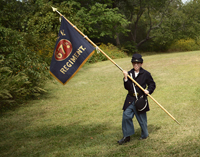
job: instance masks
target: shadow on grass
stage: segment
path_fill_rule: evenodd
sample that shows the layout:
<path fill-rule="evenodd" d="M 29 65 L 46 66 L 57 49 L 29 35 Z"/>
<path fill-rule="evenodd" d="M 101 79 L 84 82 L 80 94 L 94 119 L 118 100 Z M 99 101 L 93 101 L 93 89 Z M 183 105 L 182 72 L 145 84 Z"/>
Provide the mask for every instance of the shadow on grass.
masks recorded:
<path fill-rule="evenodd" d="M 114 134 L 110 133 L 109 129 L 110 124 L 94 124 L 82 125 L 76 122 L 76 124 L 64 126 L 59 125 L 55 126 L 44 126 L 39 128 L 35 127 L 26 128 L 25 126 L 15 131 L 9 132 L 4 131 L 4 132 L 0 131 L 4 141 L 0 142 L 0 147 L 1 151 L 0 156 L 44 156 L 48 154 L 52 154 L 57 153 L 63 156 L 68 155 L 66 156 L 70 156 L 73 154 L 81 154 L 83 150 L 90 148 L 90 154 L 93 147 L 101 145 L 106 146 L 112 142 L 112 138 L 116 139 L 116 128 L 112 128 L 111 132 L 114 132 Z M 95 148 L 92 152 L 92 154 L 95 154 L 97 150 Z M 87 150 L 85 153 L 87 154 Z M 3 129 L 6 130 L 6 128 Z"/>
<path fill-rule="evenodd" d="M 10 111 L 14 111 L 21 107 L 28 105 L 31 102 L 37 100 L 42 100 L 53 99 L 52 95 L 53 95 L 56 90 L 58 90 L 58 87 L 56 85 L 59 83 L 53 83 L 56 81 L 51 80 L 46 83 L 47 84 L 52 84 L 50 85 L 54 87 L 53 88 L 47 87 L 49 88 L 45 88 L 46 92 L 43 92 L 41 93 L 37 96 L 30 95 L 29 97 L 25 98 L 19 98 L 14 100 L 10 100 L 10 103 L 6 102 L 5 102 L 2 100 L 0 100 L 0 117 L 1 117 L 6 114 L 6 113 Z"/>
<path fill-rule="evenodd" d="M 149 127 L 148 128 L 149 134 L 154 133 L 161 129 L 161 126 L 156 126 L 151 124 L 147 126 Z"/>
<path fill-rule="evenodd" d="M 25 106 L 31 102 L 35 100 L 37 100 L 44 99 L 44 100 L 52 98 L 51 94 L 47 92 L 42 94 L 41 95 L 36 97 L 35 95 L 35 97 L 33 96 L 26 99 L 28 100 L 22 99 L 23 100 L 17 99 L 19 100 L 14 100 L 10 103 L 4 103 L 4 104 L 0 102 L 0 117 L 1 117 L 7 113 L 9 111 L 14 111 L 19 108 Z"/>
<path fill-rule="evenodd" d="M 151 135 L 149 134 L 153 134 L 162 128 L 160 126 L 156 126 L 151 124 L 149 126 L 148 124 L 148 128 L 149 136 Z M 138 128 L 135 130 L 135 134 L 131 137 L 135 139 L 135 138 L 139 139 L 137 138 L 141 137 L 141 128 Z"/>

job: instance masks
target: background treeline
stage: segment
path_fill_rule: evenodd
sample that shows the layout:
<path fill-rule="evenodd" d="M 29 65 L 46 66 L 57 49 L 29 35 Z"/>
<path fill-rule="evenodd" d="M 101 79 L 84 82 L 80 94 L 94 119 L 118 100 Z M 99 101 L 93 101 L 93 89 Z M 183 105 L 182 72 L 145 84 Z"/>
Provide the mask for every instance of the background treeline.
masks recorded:
<path fill-rule="evenodd" d="M 122 1 L 118 0 L 70 0 L 66 1 L 60 0 L 24 0 L 20 1 L 12 0 L 0 0 L 0 91 L 0 109 L 11 106 L 7 104 L 16 104 L 25 100 L 36 97 L 45 91 L 43 88 L 46 80 L 49 76 L 48 71 L 60 24 L 59 15 L 51 10 L 51 6 L 55 7 L 66 17 L 112 58 L 120 58 L 138 51 L 143 52 L 160 52 L 179 51 L 198 50 L 200 47 L 200 0 L 194 0 L 184 4 L 179 0 L 126 0 Z M 87 62 L 92 63 L 99 61 L 106 60 L 101 54 L 95 53 Z"/>

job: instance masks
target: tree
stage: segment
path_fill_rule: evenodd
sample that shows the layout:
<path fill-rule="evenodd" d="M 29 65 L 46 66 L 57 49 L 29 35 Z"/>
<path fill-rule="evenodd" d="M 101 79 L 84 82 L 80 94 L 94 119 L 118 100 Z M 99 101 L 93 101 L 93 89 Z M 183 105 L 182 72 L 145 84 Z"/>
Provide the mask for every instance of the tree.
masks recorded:
<path fill-rule="evenodd" d="M 36 51 L 32 49 L 25 44 L 25 25 L 27 24 L 23 19 L 28 19 L 30 6 L 24 3 L 18 1 L 10 0 L 5 1 L 1 1 L 3 6 L 0 12 L 2 16 L 0 16 L 0 83 L 0 107 L 6 107 L 9 103 L 18 102 L 18 103 L 28 98 L 31 98 L 40 94 L 44 92 L 43 86 L 48 75 L 47 70 L 47 65 L 42 58 L 40 58 Z"/>
<path fill-rule="evenodd" d="M 163 0 L 159 1 L 151 0 L 127 0 L 125 1 L 114 1 L 116 2 L 116 6 L 118 6 L 121 13 L 124 14 L 130 23 L 129 26 L 130 34 L 130 38 L 135 44 L 137 49 L 143 44 L 151 39 L 156 37 L 154 33 L 154 31 L 160 29 L 162 25 L 167 13 L 168 13 L 170 6 L 174 0 Z"/>
<path fill-rule="evenodd" d="M 128 23 L 124 16 L 123 15 L 118 13 L 118 9 L 116 8 L 108 8 L 106 4 L 95 3 L 90 9 L 91 10 L 85 9 L 83 9 L 77 12 L 77 14 L 80 18 L 82 23 L 84 23 L 85 29 L 84 31 L 89 34 L 91 38 L 100 38 L 106 36 L 108 36 L 112 38 L 116 38 L 116 33 L 125 33 L 129 30 L 125 29 L 125 27 Z"/>
<path fill-rule="evenodd" d="M 18 31 L 22 31 L 22 25 L 21 25 L 29 12 L 31 10 L 29 5 L 27 4 L 29 3 L 23 3 L 19 1 L 13 0 L 0 0 L 1 7 L 0 8 L 0 23 L 3 27 L 8 28 L 10 28 Z"/>
<path fill-rule="evenodd" d="M 160 28 L 155 31 L 154 32 L 155 37 L 151 41 L 151 47 L 154 47 L 154 50 L 161 50 L 166 51 L 170 46 L 172 44 L 177 41 L 181 39 L 193 39 L 197 40 L 199 38 L 200 34 L 200 27 L 198 10 L 199 10 L 200 3 L 196 1 L 195 3 L 192 2 L 184 4 L 184 5 L 180 3 L 175 2 L 171 4 L 164 20 Z"/>
<path fill-rule="evenodd" d="M 199 16 L 200 8 L 200 0 L 194 0 L 189 2 L 184 5 L 183 6 L 181 10 L 184 15 L 181 17 L 185 17 L 186 18 L 181 20 L 183 20 L 181 28 L 182 28 L 183 34 L 183 38 L 192 38 L 194 39 L 199 38 L 200 34 L 200 14 Z"/>

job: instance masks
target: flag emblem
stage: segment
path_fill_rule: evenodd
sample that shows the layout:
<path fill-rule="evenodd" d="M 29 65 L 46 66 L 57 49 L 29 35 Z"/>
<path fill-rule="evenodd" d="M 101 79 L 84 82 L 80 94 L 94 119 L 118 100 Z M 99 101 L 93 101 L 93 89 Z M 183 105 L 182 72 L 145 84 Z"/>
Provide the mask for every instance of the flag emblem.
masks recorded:
<path fill-rule="evenodd" d="M 55 58 L 57 61 L 61 61 L 64 60 L 71 54 L 72 50 L 72 46 L 71 42 L 65 39 L 61 39 L 63 40 L 60 40 L 56 47 L 55 51 L 54 55 L 55 53 Z"/>

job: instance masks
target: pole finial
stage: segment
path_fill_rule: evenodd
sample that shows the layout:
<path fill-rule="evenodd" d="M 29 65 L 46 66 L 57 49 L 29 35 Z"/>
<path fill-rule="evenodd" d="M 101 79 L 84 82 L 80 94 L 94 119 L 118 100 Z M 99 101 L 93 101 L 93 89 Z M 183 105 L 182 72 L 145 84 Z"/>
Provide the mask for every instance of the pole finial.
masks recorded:
<path fill-rule="evenodd" d="M 57 8 L 55 8 L 51 6 L 54 12 L 57 11 Z"/>

